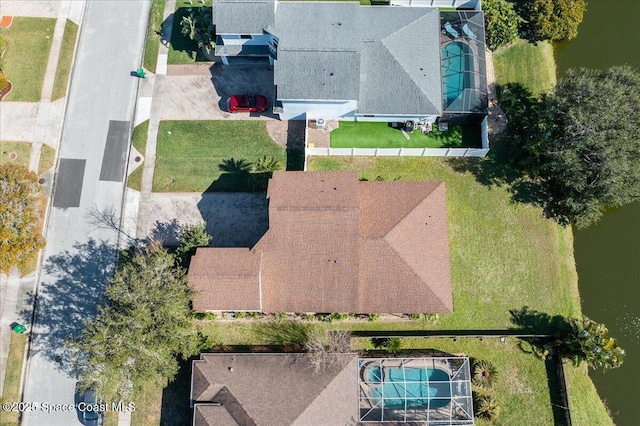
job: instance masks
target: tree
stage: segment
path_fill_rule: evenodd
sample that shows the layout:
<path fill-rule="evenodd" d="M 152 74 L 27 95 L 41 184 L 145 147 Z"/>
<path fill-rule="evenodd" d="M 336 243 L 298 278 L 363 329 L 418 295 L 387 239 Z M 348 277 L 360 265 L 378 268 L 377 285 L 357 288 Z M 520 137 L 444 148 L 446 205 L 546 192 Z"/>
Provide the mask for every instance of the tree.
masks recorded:
<path fill-rule="evenodd" d="M 605 370 L 618 367 L 623 363 L 625 352 L 622 348 L 618 347 L 616 340 L 608 335 L 608 328 L 584 316 L 582 319 L 571 318 L 569 322 L 571 326 L 571 331 L 556 342 L 556 349 L 563 358 L 570 359 L 576 367 L 585 361 L 591 369 L 601 369 Z"/>
<path fill-rule="evenodd" d="M 94 387 L 99 395 L 106 400 L 116 401 L 127 400 L 146 383 L 152 382 L 162 386 L 174 378 L 178 370 L 177 356 L 186 359 L 196 353 L 200 342 L 197 331 L 191 324 L 191 311 L 189 305 L 192 294 L 188 286 L 183 269 L 176 266 L 173 256 L 162 250 L 153 248 L 133 256 L 129 262 L 119 267 L 106 290 L 108 305 L 99 308 L 96 318 L 86 321 L 82 336 L 70 345 L 77 350 L 77 358 L 84 361 L 80 367 L 81 375 L 81 388 Z"/>
<path fill-rule="evenodd" d="M 191 10 L 188 15 L 184 16 L 181 21 L 181 33 L 198 44 L 198 48 L 205 49 L 208 54 L 215 46 L 215 27 L 213 23 L 212 8 L 208 6 L 202 6 L 198 8 Z"/>
<path fill-rule="evenodd" d="M 278 160 L 273 157 L 264 155 L 264 156 L 260 157 L 253 167 L 255 173 L 268 173 L 270 174 L 277 170 L 281 169 L 281 166 Z"/>
<path fill-rule="evenodd" d="M 522 148 L 522 157 L 519 161 L 525 172 L 539 183 L 545 196 L 545 212 L 564 224 L 573 224 L 582 229 L 598 221 L 607 208 L 620 206 L 640 199 L 640 140 L 637 136 L 640 132 L 640 73 L 629 66 L 619 66 L 604 70 L 570 70 L 565 78 L 558 82 L 555 93 L 545 97 L 530 116 L 528 130 L 518 132 Z"/>
<path fill-rule="evenodd" d="M 338 370 L 343 367 L 345 363 L 348 359 L 343 354 L 351 352 L 351 333 L 348 331 L 331 331 L 327 333 L 327 344 L 325 345 L 323 341 L 325 331 L 318 329 L 313 329 L 308 335 L 307 339 L 304 345 L 305 350 L 311 354 L 311 363 L 314 367 L 316 373 Z"/>
<path fill-rule="evenodd" d="M 533 41 L 546 40 L 553 40 L 572 39 L 576 37 L 578 33 L 577 28 L 582 21 L 586 6 L 585 0 L 527 0 L 518 2 L 519 14 L 526 22 L 524 31 L 526 36 Z"/>
<path fill-rule="evenodd" d="M 179 244 L 176 250 L 176 254 L 179 258 L 183 266 L 188 266 L 189 260 L 195 253 L 197 247 L 207 247 L 211 241 L 211 237 L 206 230 L 206 221 L 199 224 L 181 226 L 178 235 Z"/>
<path fill-rule="evenodd" d="M 491 389 L 496 381 L 498 377 L 498 373 L 496 367 L 489 361 L 482 360 L 475 363 L 473 367 L 473 376 L 472 380 L 473 384 L 480 387 L 484 389 Z"/>
<path fill-rule="evenodd" d="M 485 31 L 487 44 L 491 50 L 495 50 L 500 47 L 508 44 L 515 40 L 518 36 L 518 28 L 519 18 L 517 14 L 513 9 L 513 5 L 502 0 L 485 0 L 482 4 L 482 8 L 484 13 L 485 23 Z"/>
<path fill-rule="evenodd" d="M 41 234 L 39 225 L 41 212 L 38 203 L 38 199 L 43 196 L 37 181 L 37 176 L 24 167 L 7 163 L 0 165 L 0 271 L 8 273 L 12 267 L 17 266 L 35 254 L 39 250 L 44 247 L 44 239 Z"/>

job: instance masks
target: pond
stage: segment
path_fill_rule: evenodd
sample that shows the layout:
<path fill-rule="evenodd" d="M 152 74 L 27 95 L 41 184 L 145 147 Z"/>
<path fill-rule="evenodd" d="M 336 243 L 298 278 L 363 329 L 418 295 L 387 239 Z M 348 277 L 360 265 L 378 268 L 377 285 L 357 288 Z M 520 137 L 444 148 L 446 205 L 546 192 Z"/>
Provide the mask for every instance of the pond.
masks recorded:
<path fill-rule="evenodd" d="M 589 372 L 601 397 L 606 399 L 608 405 L 614 414 L 614 420 L 617 425 L 636 425 L 640 416 L 637 388 L 640 376 L 640 203 L 636 203 L 610 211 L 599 224 L 588 229 L 575 232 L 575 254 L 584 314 L 599 322 L 606 324 L 611 334 L 627 352 L 624 364 L 620 368 L 605 373 Z M 640 68 L 640 2 L 633 0 L 589 0 L 586 13 L 577 38 L 573 41 L 559 43 L 554 47 L 559 78 L 571 67 L 605 68 L 614 65 L 628 64 Z"/>

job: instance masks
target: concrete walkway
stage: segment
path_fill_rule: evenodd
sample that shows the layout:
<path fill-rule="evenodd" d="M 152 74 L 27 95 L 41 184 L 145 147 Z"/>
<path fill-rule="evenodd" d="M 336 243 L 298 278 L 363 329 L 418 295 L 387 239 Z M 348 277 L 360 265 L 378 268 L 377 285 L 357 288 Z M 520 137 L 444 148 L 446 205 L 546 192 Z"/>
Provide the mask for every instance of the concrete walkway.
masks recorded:
<path fill-rule="evenodd" d="M 1 14 L 11 16 L 42 17 L 53 17 L 57 18 L 45 74 L 40 103 L 10 102 L 2 102 L 0 110 L 0 139 L 32 142 L 29 169 L 37 174 L 42 147 L 45 143 L 57 150 L 64 114 L 65 98 L 51 103 L 51 97 L 67 18 L 80 25 L 84 5 L 84 1 L 40 1 L 36 2 L 26 1 L 3 0 Z M 37 272 L 21 278 L 18 270 L 14 268 L 8 276 L 0 274 L 0 396 L 3 390 L 11 335 L 10 324 L 14 322 L 22 323 L 27 326 L 23 312 L 32 308 L 29 303 L 29 293 L 33 292 L 37 277 Z"/>

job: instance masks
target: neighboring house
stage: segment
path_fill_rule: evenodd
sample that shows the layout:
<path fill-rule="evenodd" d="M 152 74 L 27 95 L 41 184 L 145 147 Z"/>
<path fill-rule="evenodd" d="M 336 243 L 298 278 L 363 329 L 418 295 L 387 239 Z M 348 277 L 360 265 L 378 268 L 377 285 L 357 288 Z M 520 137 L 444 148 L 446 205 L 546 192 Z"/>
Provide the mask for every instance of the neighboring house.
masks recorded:
<path fill-rule="evenodd" d="M 193 308 L 197 312 L 216 311 L 395 313 L 447 313 L 453 311 L 445 182 L 359 181 L 356 173 L 342 172 L 275 172 L 269 183 L 267 195 L 269 202 L 269 229 L 253 248 L 199 248 L 191 260 L 188 274 L 190 285 L 194 291 Z"/>
<path fill-rule="evenodd" d="M 392 358 L 359 359 L 357 354 L 331 354 L 340 360 L 338 367 L 329 371 L 315 371 L 312 361 L 313 354 L 288 353 L 268 354 L 240 353 L 222 354 L 206 353 L 192 363 L 191 404 L 194 409 L 193 426 L 200 426 L 289 426 L 341 426 L 389 422 L 425 426 L 448 425 L 474 425 L 469 359 L 465 357 Z"/>
<path fill-rule="evenodd" d="M 487 91 L 484 49 L 484 28 L 482 12 L 473 10 L 440 12 L 437 7 L 361 6 L 355 2 L 279 2 L 275 0 L 217 0 L 213 6 L 213 18 L 217 35 L 216 53 L 225 64 L 249 61 L 274 65 L 275 102 L 274 110 L 282 120 L 316 118 L 361 121 L 401 122 L 406 121 L 462 121 L 480 123 L 487 113 Z"/>

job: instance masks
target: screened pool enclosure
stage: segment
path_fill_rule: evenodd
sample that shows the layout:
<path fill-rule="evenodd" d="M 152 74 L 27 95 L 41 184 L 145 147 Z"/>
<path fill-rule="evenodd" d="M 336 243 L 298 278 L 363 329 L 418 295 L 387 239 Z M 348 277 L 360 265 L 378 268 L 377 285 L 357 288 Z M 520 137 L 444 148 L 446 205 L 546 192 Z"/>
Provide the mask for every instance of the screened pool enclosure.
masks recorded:
<path fill-rule="evenodd" d="M 473 412 L 470 365 L 468 357 L 430 357 L 428 358 L 372 358 L 359 360 L 359 374 L 358 381 L 360 422 L 417 422 L 429 425 L 473 425 Z"/>
<path fill-rule="evenodd" d="M 458 115 L 476 116 L 480 117 L 486 115 L 488 106 L 486 70 L 484 22 L 483 13 L 478 11 L 471 11 L 460 10 L 440 12 L 441 30 L 440 40 L 441 54 L 441 67 L 443 99 L 443 113 L 453 118 Z"/>

